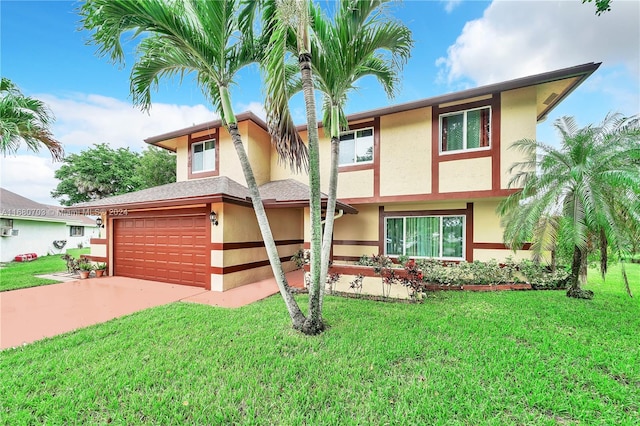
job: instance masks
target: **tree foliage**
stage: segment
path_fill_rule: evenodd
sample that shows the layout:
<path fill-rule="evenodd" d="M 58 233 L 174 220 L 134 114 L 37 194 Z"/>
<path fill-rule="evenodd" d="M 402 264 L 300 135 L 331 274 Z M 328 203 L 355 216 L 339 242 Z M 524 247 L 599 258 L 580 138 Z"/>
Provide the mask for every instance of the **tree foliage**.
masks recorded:
<path fill-rule="evenodd" d="M 609 251 L 622 255 L 631 253 L 635 244 L 633 240 L 640 226 L 640 172 L 637 162 L 640 157 L 640 120 L 636 117 L 627 118 L 616 114 L 609 114 L 600 125 L 579 128 L 572 116 L 559 119 L 553 124 L 562 138 L 560 149 L 534 140 L 525 139 L 515 142 L 511 148 L 522 151 L 529 160 L 514 164 L 509 171 L 515 173 L 508 186 L 522 188 L 502 202 L 498 208 L 506 226 L 504 236 L 506 244 L 515 249 L 520 248 L 525 241 L 532 241 L 534 251 L 553 250 L 561 239 L 563 245 L 570 245 L 572 252 L 570 294 L 580 294 L 580 270 L 584 271 L 588 252 L 600 249 L 602 275 L 606 274 Z"/>
<path fill-rule="evenodd" d="M 599 17 L 602 13 L 611 11 L 611 4 L 612 0 L 582 0 L 582 3 L 595 3 L 596 8 L 596 12 L 595 12 Z"/>
<path fill-rule="evenodd" d="M 127 148 L 114 149 L 103 143 L 94 146 L 77 154 L 71 154 L 63 159 L 63 164 L 55 173 L 55 177 L 60 181 L 51 196 L 59 199 L 60 203 L 67 206 L 78 203 L 126 193 L 168 183 L 175 182 L 175 175 L 176 169 L 175 156 L 164 150 L 154 147 L 150 147 L 141 154 L 132 151 Z"/>
<path fill-rule="evenodd" d="M 61 160 L 64 154 L 62 144 L 53 137 L 50 128 L 54 121 L 54 116 L 47 106 L 40 100 L 23 95 L 19 88 L 8 78 L 2 77 L 0 84 L 0 152 L 5 155 L 15 153 L 23 141 L 30 151 L 38 152 L 42 145 L 49 150 L 54 160 Z"/>

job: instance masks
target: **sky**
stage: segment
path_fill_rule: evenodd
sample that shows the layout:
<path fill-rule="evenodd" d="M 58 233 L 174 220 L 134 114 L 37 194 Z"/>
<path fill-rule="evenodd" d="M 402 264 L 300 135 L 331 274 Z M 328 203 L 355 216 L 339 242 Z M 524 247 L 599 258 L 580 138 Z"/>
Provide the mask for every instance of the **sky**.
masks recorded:
<path fill-rule="evenodd" d="M 548 118 L 537 126 L 537 139 L 552 144 L 559 142 L 551 124 L 562 115 L 574 116 L 580 126 L 599 123 L 609 111 L 632 115 L 640 113 L 640 1 L 612 0 L 612 11 L 596 17 L 594 4 L 582 4 L 581 0 L 491 1 L 413 1 L 395 4 L 391 15 L 411 28 L 415 43 L 411 57 L 401 73 L 402 83 L 395 97 L 390 100 L 373 78 L 362 79 L 347 102 L 347 113 L 353 113 L 434 96 L 590 62 L 602 62 L 601 67 L 585 82 L 549 114 Z M 16 83 L 24 94 L 45 101 L 57 119 L 51 131 L 63 143 L 66 154 L 78 153 L 99 142 L 142 152 L 145 138 L 219 118 L 192 79 L 161 81 L 150 112 L 145 113 L 133 108 L 129 94 L 129 77 L 136 45 L 127 43 L 127 59 L 124 66 L 115 65 L 96 55 L 96 46 L 88 44 L 89 32 L 79 30 L 78 1 L 56 1 L 0 0 L 0 74 Z M 22 148 L 15 154 L 0 158 L 0 186 L 40 203 L 59 204 L 49 194 L 58 185 L 53 173 L 62 163 L 53 163 L 46 148 L 35 154 Z M 250 110 L 264 117 L 260 74 L 255 66 L 241 72 L 231 92 L 235 112 Z M 296 122 L 305 123 L 305 112 L 301 99 L 294 99 L 292 108 Z M 332 5 L 329 0 L 315 0 L 329 11 Z"/>

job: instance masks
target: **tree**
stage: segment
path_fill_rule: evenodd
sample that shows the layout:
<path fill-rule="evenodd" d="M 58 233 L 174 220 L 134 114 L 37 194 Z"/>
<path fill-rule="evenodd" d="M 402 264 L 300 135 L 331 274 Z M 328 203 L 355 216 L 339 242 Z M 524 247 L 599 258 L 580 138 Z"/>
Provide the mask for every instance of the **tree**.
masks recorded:
<path fill-rule="evenodd" d="M 166 150 L 153 146 L 149 146 L 142 154 L 139 160 L 139 164 L 135 171 L 141 183 L 141 188 L 148 188 L 171 183 L 176 181 L 176 155 Z"/>
<path fill-rule="evenodd" d="M 67 206 L 71 205 L 135 191 L 143 188 L 142 180 L 139 175 L 131 172 L 140 168 L 140 154 L 133 152 L 126 148 L 113 149 L 103 142 L 102 144 L 95 144 L 92 148 L 82 151 L 78 154 L 71 154 L 63 159 L 63 164 L 53 175 L 60 180 L 55 190 L 51 192 L 52 197 L 59 199 L 60 203 Z"/>
<path fill-rule="evenodd" d="M 596 12 L 595 12 L 599 17 L 602 13 L 611 11 L 611 1 L 613 0 L 582 0 L 582 3 L 590 3 L 594 2 L 596 7 Z"/>
<path fill-rule="evenodd" d="M 91 39 L 98 47 L 98 54 L 120 63 L 124 61 L 121 39 L 126 33 L 138 41 L 137 58 L 131 72 L 131 90 L 134 103 L 144 109 L 151 108 L 151 91 L 156 88 L 160 78 L 194 73 L 198 84 L 220 114 L 224 124 L 231 137 L 240 161 L 273 272 L 281 294 L 286 305 L 294 328 L 301 330 L 306 319 L 292 295 L 286 279 L 252 169 L 242 142 L 233 108 L 229 89 L 239 70 L 255 61 L 256 54 L 252 40 L 246 40 L 239 31 L 237 0 L 214 1 L 187 0 L 183 1 L 149 0 L 138 2 L 127 0 L 89 0 L 80 7 L 83 28 L 92 32 Z M 287 147 L 278 146 L 287 151 L 290 165 L 301 164 L 307 156 L 304 147 L 296 134 Z"/>
<path fill-rule="evenodd" d="M 629 239 L 633 234 L 629 229 L 638 229 L 640 221 L 640 173 L 636 162 L 640 157 L 640 120 L 636 117 L 626 118 L 616 114 L 609 114 L 599 126 L 578 127 L 573 117 L 561 117 L 554 124 L 562 139 L 561 147 L 557 148 L 534 140 L 524 139 L 514 143 L 513 148 L 522 151 L 530 160 L 514 164 L 510 170 L 515 173 L 508 186 L 522 188 L 501 202 L 498 209 L 506 226 L 504 237 L 506 244 L 516 250 L 526 241 L 533 241 L 534 250 L 543 250 L 549 247 L 548 240 L 557 244 L 560 235 L 573 247 L 570 284 L 567 295 L 573 297 L 591 297 L 593 293 L 582 291 L 581 286 L 580 271 L 584 266 L 589 247 L 599 247 L 601 255 L 601 273 L 605 276 L 609 250 L 622 255 L 627 252 L 631 246 Z M 631 295 L 626 275 L 623 270 L 627 291 Z M 547 226 L 550 220 L 555 222 L 556 226 Z"/>
<path fill-rule="evenodd" d="M 53 137 L 50 128 L 54 120 L 54 116 L 48 108 L 42 101 L 23 95 L 19 88 L 8 78 L 2 77 L 0 84 L 0 151 L 5 155 L 17 152 L 22 141 L 30 151 L 38 152 L 42 145 L 49 150 L 54 161 L 60 161 L 64 154 L 62 144 Z"/>
<path fill-rule="evenodd" d="M 285 133 L 290 126 L 288 101 L 295 92 L 303 91 L 306 107 L 309 150 L 309 171 L 311 228 L 311 282 L 308 327 L 319 330 L 323 328 L 321 315 L 324 284 L 328 273 L 337 191 L 339 144 L 340 131 L 347 129 L 344 107 L 349 93 L 353 90 L 356 81 L 367 75 L 375 76 L 390 96 L 395 92 L 398 71 L 409 56 L 412 43 L 410 30 L 406 26 L 389 20 L 384 7 L 385 1 L 362 1 L 352 0 L 341 2 L 332 18 L 326 17 L 321 8 L 309 2 L 291 0 L 278 2 L 280 8 L 265 7 L 266 12 L 274 14 L 284 25 L 274 28 L 266 26 L 269 38 L 269 48 L 264 50 L 272 54 L 264 60 L 267 73 L 267 110 L 269 126 L 278 133 Z M 314 85 L 323 95 L 324 127 L 330 131 L 331 143 L 330 179 L 324 231 L 322 230 L 318 136 L 314 90 Z M 294 75 L 295 65 L 285 63 L 286 52 L 290 52 L 298 61 L 298 73 Z"/>

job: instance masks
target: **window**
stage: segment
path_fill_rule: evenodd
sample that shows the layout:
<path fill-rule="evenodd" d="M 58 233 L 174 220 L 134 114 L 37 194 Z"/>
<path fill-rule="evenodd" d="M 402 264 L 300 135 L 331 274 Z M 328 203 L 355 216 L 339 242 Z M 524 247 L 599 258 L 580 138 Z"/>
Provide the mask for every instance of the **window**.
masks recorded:
<path fill-rule="evenodd" d="M 418 217 L 392 217 L 386 219 L 386 254 L 390 256 L 397 256 L 404 255 L 412 257 L 419 257 L 453 259 L 463 259 L 464 247 L 464 216 L 420 216 Z"/>
<path fill-rule="evenodd" d="M 347 165 L 371 162 L 373 161 L 373 147 L 374 143 L 373 134 L 373 128 L 367 128 L 344 133 L 340 137 L 340 146 L 339 165 Z"/>
<path fill-rule="evenodd" d="M 70 226 L 70 236 L 73 237 L 80 237 L 84 236 L 84 226 Z"/>
<path fill-rule="evenodd" d="M 485 148 L 490 146 L 490 122 L 491 110 L 489 106 L 481 108 L 440 115 L 440 124 L 441 152 L 447 152 L 478 149 Z"/>
<path fill-rule="evenodd" d="M 192 149 L 192 173 L 202 172 L 215 170 L 215 161 L 216 157 L 215 146 L 215 139 L 202 142 L 194 143 L 191 145 Z"/>

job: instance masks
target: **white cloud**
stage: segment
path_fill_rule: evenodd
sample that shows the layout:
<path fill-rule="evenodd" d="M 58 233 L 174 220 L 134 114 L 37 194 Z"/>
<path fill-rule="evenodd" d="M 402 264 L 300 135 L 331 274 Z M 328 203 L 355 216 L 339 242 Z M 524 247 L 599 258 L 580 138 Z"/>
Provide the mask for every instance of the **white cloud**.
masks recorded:
<path fill-rule="evenodd" d="M 247 104 L 242 103 L 238 103 L 236 109 L 237 113 L 240 113 L 250 111 L 263 120 L 266 120 L 266 112 L 262 103 L 253 101 Z"/>
<path fill-rule="evenodd" d="M 47 94 L 32 95 L 45 102 L 54 113 L 56 120 L 52 128 L 54 136 L 62 142 L 66 154 L 77 153 L 97 143 L 105 142 L 113 148 L 128 147 L 135 151 L 141 151 L 146 145 L 143 139 L 215 119 L 219 116 L 203 105 L 193 106 L 155 103 L 148 114 L 132 107 L 131 103 L 108 97 L 91 94 L 74 94 L 67 96 L 55 96 Z M 39 153 L 28 152 L 23 146 L 16 154 L 1 158 L 1 183 L 2 187 L 38 202 L 50 204 L 59 204 L 49 196 L 59 182 L 54 177 L 55 170 L 60 167 L 61 163 L 53 163 L 48 152 L 44 147 Z M 243 107 L 264 118 L 264 110 L 261 103 L 251 102 Z"/>
<path fill-rule="evenodd" d="M 448 48 L 446 57 L 439 58 L 436 63 L 440 68 L 440 76 L 450 84 L 469 79 L 478 85 L 506 80 L 588 62 L 603 62 L 603 67 L 623 65 L 628 73 L 637 76 L 640 71 L 640 27 L 637 22 L 640 11 L 640 2 L 617 0 L 612 5 L 612 11 L 599 16 L 595 15 L 594 5 L 573 1 L 494 1 L 485 11 L 482 18 L 468 22 L 454 44 Z"/>
<path fill-rule="evenodd" d="M 66 97 L 61 97 L 45 94 L 34 96 L 45 102 L 52 110 L 56 118 L 53 130 L 55 137 L 62 142 L 67 153 L 77 152 L 96 143 L 106 143 L 115 148 L 122 147 L 129 147 L 137 152 L 145 146 L 144 139 L 156 135 L 212 120 L 219 117 L 203 105 L 190 106 L 158 103 L 154 103 L 148 114 L 133 107 L 131 103 L 108 97 L 91 94 L 76 94 Z"/>
<path fill-rule="evenodd" d="M 444 8 L 447 13 L 452 13 L 453 10 L 462 3 L 462 0 L 441 0 L 444 4 L 445 2 Z"/>
<path fill-rule="evenodd" d="M 51 197 L 50 192 L 57 186 L 57 181 L 54 177 L 55 170 L 60 167 L 61 163 L 53 163 L 50 157 L 31 155 L 4 156 L 0 161 L 1 166 L 0 175 L 1 186 L 6 189 L 37 202 L 45 204 L 60 204 Z M 43 155 L 48 155 L 48 152 L 44 149 Z"/>

